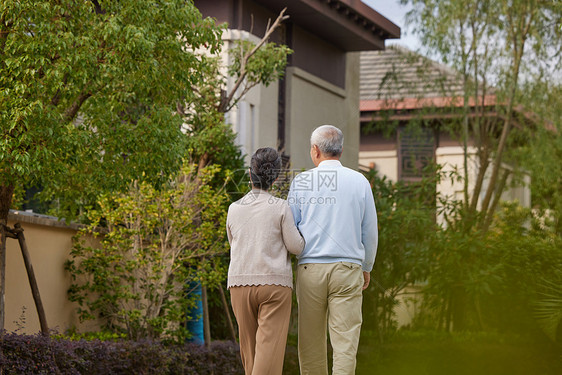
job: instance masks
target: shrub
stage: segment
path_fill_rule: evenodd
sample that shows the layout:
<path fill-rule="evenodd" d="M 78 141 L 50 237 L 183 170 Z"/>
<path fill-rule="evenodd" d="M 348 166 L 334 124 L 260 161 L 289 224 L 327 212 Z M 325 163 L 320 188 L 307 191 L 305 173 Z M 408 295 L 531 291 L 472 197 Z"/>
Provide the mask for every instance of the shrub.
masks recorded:
<path fill-rule="evenodd" d="M 232 342 L 213 342 L 210 349 L 193 344 L 175 345 L 165 345 L 157 341 L 104 341 L 96 340 L 88 341 L 83 339 L 75 341 L 61 338 L 54 338 L 42 335 L 20 335 L 13 333 L 4 335 L 1 345 L 0 366 L 4 374 L 86 374 L 90 375 L 133 374 L 195 374 L 199 375 L 210 374 L 243 374 L 243 370 L 239 357 L 239 346 Z"/>
<path fill-rule="evenodd" d="M 559 271 L 562 267 L 561 241 L 553 229 L 539 223 L 533 217 L 530 210 L 511 203 L 505 203 L 495 216 L 493 224 L 487 233 L 464 232 L 457 227 L 448 227 L 440 230 L 435 245 L 431 250 L 431 264 L 421 313 L 416 318 L 416 326 L 420 326 L 440 329 L 496 331 L 517 334 L 533 334 L 538 328 L 533 312 L 537 300 L 541 297 L 542 285 L 546 283 L 558 283 Z M 548 319 L 549 315 L 541 317 Z"/>
<path fill-rule="evenodd" d="M 397 301 L 398 295 L 409 285 L 425 281 L 427 275 L 429 263 L 427 255 L 432 245 L 437 229 L 435 221 L 435 179 L 425 179 L 419 183 L 411 184 L 391 181 L 372 170 L 367 176 L 371 183 L 376 204 L 379 223 L 379 249 L 372 274 L 372 279 L 368 289 L 364 293 L 364 306 L 363 310 L 364 324 L 364 329 L 372 332 L 382 341 L 394 332 L 397 325 L 395 320 L 394 311 Z"/>
<path fill-rule="evenodd" d="M 104 324 L 104 329 L 116 333 L 126 333 L 129 339 L 147 338 L 151 339 L 174 338 L 181 342 L 189 335 L 182 323 L 186 319 L 185 315 L 194 305 L 195 297 L 186 287 L 191 281 L 200 281 L 206 284 L 217 283 L 221 278 L 222 272 L 215 269 L 209 260 L 227 252 L 224 239 L 224 223 L 226 219 L 226 194 L 210 186 L 211 179 L 220 168 L 211 166 L 197 170 L 195 165 L 186 163 L 180 174 L 162 186 L 157 187 L 143 182 L 133 184 L 127 194 L 108 194 L 99 199 L 99 209 L 89 211 L 87 215 L 91 224 L 80 231 L 66 266 L 72 277 L 73 283 L 69 291 L 70 300 L 80 303 L 80 319 L 100 319 Z M 92 236 L 98 236 L 100 244 L 90 245 Z M 103 225 L 105 233 L 101 236 L 100 229 Z"/>

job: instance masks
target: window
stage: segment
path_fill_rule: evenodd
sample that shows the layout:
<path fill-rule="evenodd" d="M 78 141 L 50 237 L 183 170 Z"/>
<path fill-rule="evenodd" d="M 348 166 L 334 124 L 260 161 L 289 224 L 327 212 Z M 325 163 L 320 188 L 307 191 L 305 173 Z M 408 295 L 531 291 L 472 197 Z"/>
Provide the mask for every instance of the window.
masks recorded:
<path fill-rule="evenodd" d="M 418 128 L 400 127 L 397 133 L 398 137 L 398 151 L 399 173 L 399 179 L 407 181 L 420 181 L 424 176 L 424 172 L 427 172 L 427 168 L 434 160 L 436 144 L 436 138 L 435 131 L 430 128 Z"/>

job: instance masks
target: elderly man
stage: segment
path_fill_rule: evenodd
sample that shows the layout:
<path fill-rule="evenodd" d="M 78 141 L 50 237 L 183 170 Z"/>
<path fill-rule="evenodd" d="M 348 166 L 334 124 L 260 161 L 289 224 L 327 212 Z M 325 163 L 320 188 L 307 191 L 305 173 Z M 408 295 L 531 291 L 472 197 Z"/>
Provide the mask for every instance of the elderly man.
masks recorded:
<path fill-rule="evenodd" d="M 328 325 L 333 352 L 333 374 L 354 374 L 362 317 L 362 291 L 368 287 L 377 249 L 378 235 L 376 210 L 370 183 L 361 173 L 343 166 L 339 161 L 343 148 L 343 134 L 339 128 L 329 125 L 322 125 L 312 132 L 310 154 L 315 168 L 297 175 L 292 183 L 288 199 L 296 223 L 307 244 L 298 259 L 296 290 L 298 305 L 298 348 L 301 374 L 328 374 L 326 329 Z"/>

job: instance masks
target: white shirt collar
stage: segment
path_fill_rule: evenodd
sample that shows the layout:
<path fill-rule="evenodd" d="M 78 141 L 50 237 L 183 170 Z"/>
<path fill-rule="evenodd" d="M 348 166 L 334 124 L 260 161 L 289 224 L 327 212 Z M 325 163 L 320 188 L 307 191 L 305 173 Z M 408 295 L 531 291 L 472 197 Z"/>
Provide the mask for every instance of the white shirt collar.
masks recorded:
<path fill-rule="evenodd" d="M 321 162 L 320 162 L 318 166 L 319 167 L 337 167 L 342 166 L 341 162 L 338 160 L 325 160 Z"/>

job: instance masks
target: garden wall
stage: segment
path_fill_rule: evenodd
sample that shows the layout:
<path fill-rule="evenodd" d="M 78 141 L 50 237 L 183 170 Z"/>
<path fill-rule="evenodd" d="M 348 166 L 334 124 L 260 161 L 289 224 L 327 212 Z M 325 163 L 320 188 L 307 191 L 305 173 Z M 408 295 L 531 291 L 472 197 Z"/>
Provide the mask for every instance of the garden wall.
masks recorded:
<path fill-rule="evenodd" d="M 77 232 L 78 226 L 74 224 L 68 224 L 53 217 L 20 211 L 11 211 L 9 216 L 8 225 L 12 227 L 19 222 L 24 230 L 25 237 L 45 312 L 49 328 L 62 333 L 68 329 L 76 327 L 81 331 L 89 331 L 97 328 L 97 324 L 91 321 L 86 324 L 80 324 L 76 310 L 78 305 L 69 301 L 67 297 L 67 291 L 71 282 L 69 274 L 64 270 L 64 265 L 69 256 L 72 244 L 72 238 Z M 7 243 L 6 269 L 5 312 L 5 331 L 31 334 L 40 332 L 40 325 L 27 274 L 19 244 L 17 240 L 8 238 Z"/>

